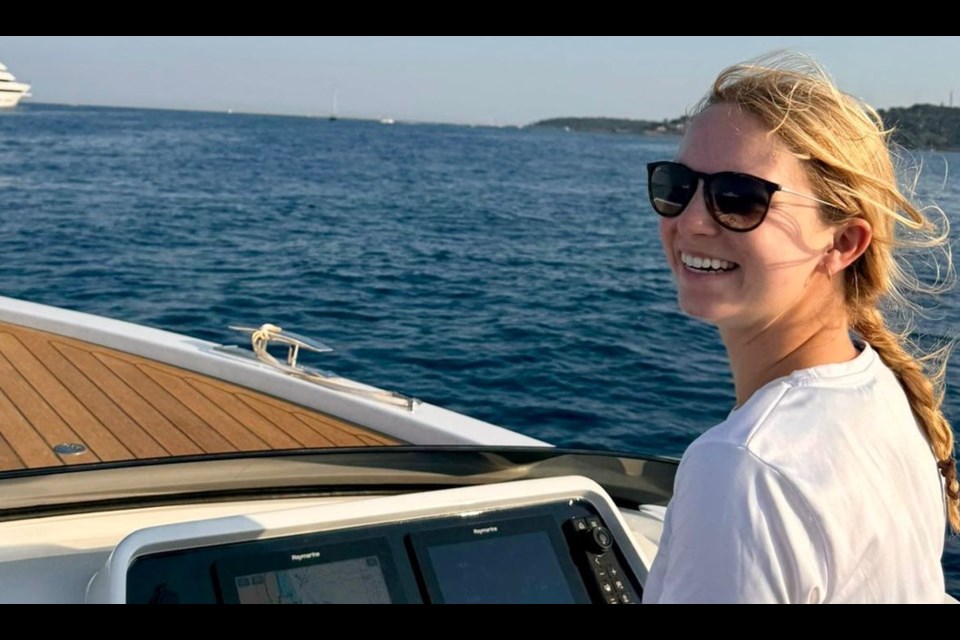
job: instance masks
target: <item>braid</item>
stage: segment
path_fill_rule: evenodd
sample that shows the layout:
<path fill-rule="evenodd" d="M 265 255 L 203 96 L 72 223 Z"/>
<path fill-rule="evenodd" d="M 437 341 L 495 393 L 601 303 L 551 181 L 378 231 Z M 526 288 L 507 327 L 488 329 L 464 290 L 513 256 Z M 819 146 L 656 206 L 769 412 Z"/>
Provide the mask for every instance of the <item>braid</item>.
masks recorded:
<path fill-rule="evenodd" d="M 895 373 L 905 392 L 915 417 L 923 429 L 936 457 L 939 470 L 945 481 L 947 519 L 953 532 L 960 533 L 960 486 L 958 482 L 952 430 L 941 409 L 943 399 L 942 388 L 942 375 L 928 376 L 921 363 L 905 350 L 903 338 L 888 328 L 880 311 L 873 306 L 864 306 L 858 310 L 853 323 L 854 330 L 873 347 L 886 365 Z"/>
<path fill-rule="evenodd" d="M 907 397 L 917 423 L 922 427 L 945 482 L 946 517 L 953 532 L 960 533 L 960 499 L 952 430 L 942 411 L 945 369 L 949 347 L 917 359 L 907 348 L 906 332 L 892 332 L 879 308 L 908 310 L 915 307 L 908 295 L 937 295 L 953 285 L 953 270 L 948 239 L 949 221 L 942 210 L 934 206 L 920 208 L 915 202 L 914 185 L 900 187 L 894 162 L 896 147 L 889 140 L 892 130 L 885 128 L 879 114 L 867 104 L 838 90 L 824 70 L 806 58 L 774 55 L 771 65 L 764 60 L 728 68 L 716 80 L 712 91 L 697 107 L 698 111 L 717 103 L 734 103 L 760 119 L 803 163 L 815 195 L 831 205 L 820 207 L 824 223 L 839 225 L 852 218 L 862 218 L 870 224 L 873 238 L 864 253 L 844 271 L 844 300 L 852 329 L 871 345 L 896 376 Z M 900 258 L 902 249 L 943 251 L 944 263 L 934 254 L 927 254 L 937 268 L 935 284 L 923 284 L 911 264 Z M 939 360 L 943 366 L 935 369 L 927 365 Z"/>

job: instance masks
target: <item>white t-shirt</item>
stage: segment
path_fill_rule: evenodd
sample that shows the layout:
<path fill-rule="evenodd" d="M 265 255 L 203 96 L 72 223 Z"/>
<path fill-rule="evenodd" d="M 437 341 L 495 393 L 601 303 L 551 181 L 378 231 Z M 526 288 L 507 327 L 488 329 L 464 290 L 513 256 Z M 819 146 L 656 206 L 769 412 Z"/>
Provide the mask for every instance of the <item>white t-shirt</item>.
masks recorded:
<path fill-rule="evenodd" d="M 643 602 L 783 602 L 943 602 L 945 589 L 941 560 L 946 530 L 943 484 L 931 449 L 915 419 L 899 382 L 868 344 L 852 362 L 812 367 L 773 381 L 756 391 L 745 404 L 690 445 L 679 465 L 658 551 L 645 587 Z"/>

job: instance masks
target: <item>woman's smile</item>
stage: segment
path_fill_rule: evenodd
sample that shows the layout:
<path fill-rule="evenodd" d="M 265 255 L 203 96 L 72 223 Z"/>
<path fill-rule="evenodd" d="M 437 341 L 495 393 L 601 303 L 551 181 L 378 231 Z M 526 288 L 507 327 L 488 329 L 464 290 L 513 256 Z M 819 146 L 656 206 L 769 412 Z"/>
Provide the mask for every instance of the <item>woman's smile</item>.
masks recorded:
<path fill-rule="evenodd" d="M 808 201 L 779 192 L 774 195 L 765 220 L 755 229 L 743 233 L 723 228 L 711 214 L 703 194 L 704 182 L 700 179 L 695 192 L 679 216 L 660 218 L 661 238 L 678 285 L 678 301 L 681 308 L 690 315 L 724 328 L 752 328 L 763 327 L 795 310 L 806 315 L 825 298 L 827 279 L 818 283 L 811 278 L 832 238 L 832 229 L 823 223 Z M 721 104 L 708 108 L 693 120 L 678 150 L 677 161 L 698 173 L 735 172 L 751 174 L 808 194 L 812 191 L 800 161 L 752 115 Z"/>
<path fill-rule="evenodd" d="M 680 252 L 680 261 L 687 269 L 697 273 L 709 273 L 718 274 L 727 272 L 732 270 L 738 268 L 737 264 L 720 258 L 690 253 Z"/>

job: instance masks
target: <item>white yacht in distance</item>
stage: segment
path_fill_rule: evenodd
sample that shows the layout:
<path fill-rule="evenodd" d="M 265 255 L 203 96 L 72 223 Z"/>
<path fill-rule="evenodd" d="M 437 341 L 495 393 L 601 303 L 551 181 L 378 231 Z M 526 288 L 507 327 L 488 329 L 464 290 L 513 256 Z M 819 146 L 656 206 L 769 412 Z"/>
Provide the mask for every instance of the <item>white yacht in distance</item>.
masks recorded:
<path fill-rule="evenodd" d="M 29 97 L 30 85 L 18 82 L 14 76 L 10 73 L 5 65 L 0 62 L 0 108 L 11 107 L 15 107 L 19 102 L 22 97 Z"/>

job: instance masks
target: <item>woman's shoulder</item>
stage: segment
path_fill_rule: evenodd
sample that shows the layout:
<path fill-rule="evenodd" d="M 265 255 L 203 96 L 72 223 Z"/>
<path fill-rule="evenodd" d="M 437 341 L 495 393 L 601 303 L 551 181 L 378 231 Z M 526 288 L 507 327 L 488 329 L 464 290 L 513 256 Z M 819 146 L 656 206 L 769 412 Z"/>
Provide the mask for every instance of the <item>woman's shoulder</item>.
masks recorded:
<path fill-rule="evenodd" d="M 869 345 L 864 345 L 861 353 L 851 361 L 803 369 L 769 383 L 756 392 L 740 407 L 732 411 L 726 420 L 705 432 L 690 446 L 695 452 L 698 447 L 724 445 L 741 448 L 743 452 L 775 466 L 802 464 L 812 456 L 822 457 L 824 452 L 857 454 L 851 444 L 869 441 L 876 445 L 886 442 L 894 446 L 905 441 L 913 441 L 919 455 L 923 455 L 925 444 L 919 434 L 906 396 L 895 377 Z"/>

